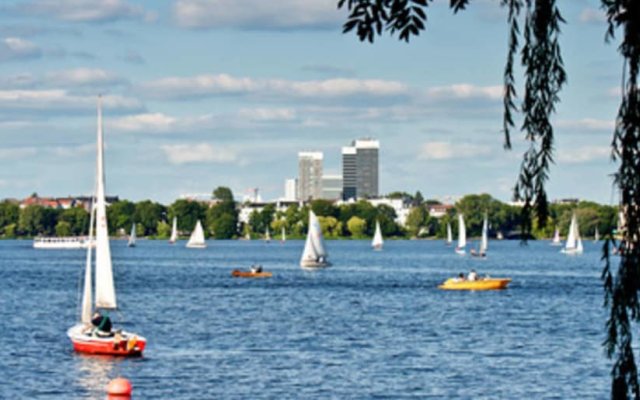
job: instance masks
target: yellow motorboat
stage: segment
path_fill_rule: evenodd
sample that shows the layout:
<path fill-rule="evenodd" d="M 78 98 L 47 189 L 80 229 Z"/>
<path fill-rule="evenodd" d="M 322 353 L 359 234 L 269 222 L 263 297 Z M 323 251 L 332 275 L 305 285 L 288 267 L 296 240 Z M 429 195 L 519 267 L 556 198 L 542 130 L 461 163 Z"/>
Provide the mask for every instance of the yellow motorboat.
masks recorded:
<path fill-rule="evenodd" d="M 505 289 L 511 281 L 511 278 L 483 278 L 473 281 L 465 280 L 461 280 L 458 278 L 449 278 L 442 284 L 438 286 L 439 289 L 448 290 L 494 290 Z"/>

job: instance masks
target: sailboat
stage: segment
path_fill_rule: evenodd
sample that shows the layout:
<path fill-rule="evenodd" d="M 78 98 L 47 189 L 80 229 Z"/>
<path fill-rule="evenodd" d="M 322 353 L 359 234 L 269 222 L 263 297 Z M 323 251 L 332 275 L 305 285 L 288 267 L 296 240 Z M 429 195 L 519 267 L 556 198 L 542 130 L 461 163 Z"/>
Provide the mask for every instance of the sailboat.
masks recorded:
<path fill-rule="evenodd" d="M 285 243 L 286 241 L 286 233 L 284 225 L 281 229 L 281 243 Z"/>
<path fill-rule="evenodd" d="M 136 226 L 135 222 L 132 226 L 132 227 L 128 242 L 128 247 L 135 247 L 136 245 Z"/>
<path fill-rule="evenodd" d="M 266 243 L 269 243 L 271 239 L 269 228 L 267 227 L 265 232 L 265 236 L 264 239 Z"/>
<path fill-rule="evenodd" d="M 598 242 L 600 239 L 599 231 L 597 225 L 595 228 L 594 238 L 594 242 Z"/>
<path fill-rule="evenodd" d="M 138 356 L 142 354 L 146 344 L 146 339 L 136 334 L 120 330 L 110 333 L 98 333 L 91 322 L 93 312 L 99 309 L 106 310 L 117 308 L 108 231 L 105 194 L 105 184 L 101 101 L 99 97 L 97 115 L 97 152 L 95 193 L 93 198 L 90 216 L 89 239 L 92 241 L 95 227 L 95 299 L 93 295 L 92 269 L 93 259 L 93 250 L 90 245 L 87 250 L 84 278 L 84 283 L 80 319 L 79 323 L 69 329 L 67 333 L 73 345 L 75 351 L 84 353 L 125 356 Z"/>
<path fill-rule="evenodd" d="M 572 217 L 568 235 L 565 245 L 565 248 L 560 251 L 566 254 L 582 254 L 583 250 L 583 246 L 581 241 L 577 219 L 575 213 L 574 213 Z"/>
<path fill-rule="evenodd" d="M 488 219 L 486 214 L 483 223 L 481 241 L 479 250 L 472 249 L 470 252 L 471 255 L 477 257 L 486 257 L 486 253 L 488 248 Z"/>
<path fill-rule="evenodd" d="M 171 235 L 169 241 L 170 244 L 174 244 L 177 240 L 178 239 L 177 222 L 177 217 L 174 217 L 173 219 Z"/>
<path fill-rule="evenodd" d="M 461 255 L 465 255 L 466 239 L 466 228 L 464 222 L 464 218 L 462 214 L 458 214 L 458 244 L 455 250 L 455 252 Z"/>
<path fill-rule="evenodd" d="M 206 244 L 204 236 L 204 232 L 200 220 L 198 220 L 194 229 L 186 245 L 187 248 L 206 248 Z"/>
<path fill-rule="evenodd" d="M 327 260 L 328 254 L 325 248 L 320 224 L 314 212 L 310 210 L 309 213 L 309 224 L 305 246 L 300 262 L 300 267 L 307 269 L 314 269 L 327 267 L 331 265 Z"/>
<path fill-rule="evenodd" d="M 558 228 L 556 227 L 554 234 L 554 236 L 551 243 L 552 246 L 560 246 L 562 245 L 560 236 L 560 232 Z"/>
<path fill-rule="evenodd" d="M 384 243 L 382 235 L 380 226 L 379 221 L 376 221 L 376 225 L 375 232 L 371 245 L 374 250 L 382 250 L 383 244 Z"/>
<path fill-rule="evenodd" d="M 447 235 L 446 244 L 447 246 L 451 246 L 452 242 L 452 232 L 451 225 L 448 221 L 447 226 Z"/>

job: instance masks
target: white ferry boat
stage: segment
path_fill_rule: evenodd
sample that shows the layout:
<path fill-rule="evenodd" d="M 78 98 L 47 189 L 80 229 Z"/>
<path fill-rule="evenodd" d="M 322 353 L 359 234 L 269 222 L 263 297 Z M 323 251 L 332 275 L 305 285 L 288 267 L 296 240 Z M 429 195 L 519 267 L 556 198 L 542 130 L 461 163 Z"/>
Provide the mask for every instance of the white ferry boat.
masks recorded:
<path fill-rule="evenodd" d="M 33 248 L 40 249 L 84 249 L 88 248 L 90 243 L 95 248 L 95 241 L 90 242 L 88 237 L 84 236 L 75 236 L 73 237 L 36 237 L 33 241 Z"/>

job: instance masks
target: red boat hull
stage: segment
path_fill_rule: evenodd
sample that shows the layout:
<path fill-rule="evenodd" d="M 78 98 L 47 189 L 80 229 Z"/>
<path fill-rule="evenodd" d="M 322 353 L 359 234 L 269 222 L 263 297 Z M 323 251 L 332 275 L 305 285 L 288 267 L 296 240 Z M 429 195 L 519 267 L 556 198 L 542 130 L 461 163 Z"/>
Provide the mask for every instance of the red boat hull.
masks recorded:
<path fill-rule="evenodd" d="M 79 330 L 76 326 L 69 331 L 69 336 L 73 345 L 74 351 L 81 353 L 99 355 L 124 356 L 141 356 L 146 345 L 146 339 L 140 336 L 133 334 L 124 332 L 121 334 L 116 332 L 113 336 L 107 337 L 99 337 L 87 334 L 82 331 L 82 326 Z"/>

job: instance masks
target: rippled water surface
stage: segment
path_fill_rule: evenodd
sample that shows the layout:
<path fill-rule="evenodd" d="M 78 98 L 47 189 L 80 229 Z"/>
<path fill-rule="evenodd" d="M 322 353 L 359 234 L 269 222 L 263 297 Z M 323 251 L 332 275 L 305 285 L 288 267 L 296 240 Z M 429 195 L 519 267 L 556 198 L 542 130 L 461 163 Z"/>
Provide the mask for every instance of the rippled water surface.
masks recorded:
<path fill-rule="evenodd" d="M 85 252 L 33 250 L 29 241 L 0 241 L 0 398 L 85 399 L 103 398 L 106 382 L 121 374 L 134 384 L 134 399 L 285 398 L 391 398 L 532 399 L 607 398 L 609 391 L 609 364 L 602 352 L 605 316 L 600 275 L 599 246 L 588 242 L 583 256 L 564 256 L 547 243 L 490 242 L 490 256 L 484 261 L 459 256 L 438 241 L 387 241 L 382 252 L 373 252 L 365 241 L 328 241 L 332 268 L 308 273 L 297 266 L 304 242 L 210 241 L 207 250 L 186 249 L 183 242 L 172 246 L 163 241 L 140 241 L 137 248 L 127 248 L 125 241 L 111 241 L 120 311 L 113 313 L 114 324 L 145 336 L 149 343 L 142 359 L 119 359 L 74 355 L 65 331 L 78 320 L 79 287 Z M 483 292 L 450 292 L 438 290 L 436 285 L 451 275 L 473 268 L 493 276 L 508 276 L 514 279 L 508 290 Z M 232 268 L 246 268 L 256 261 L 275 274 L 270 280 L 231 279 Z"/>

